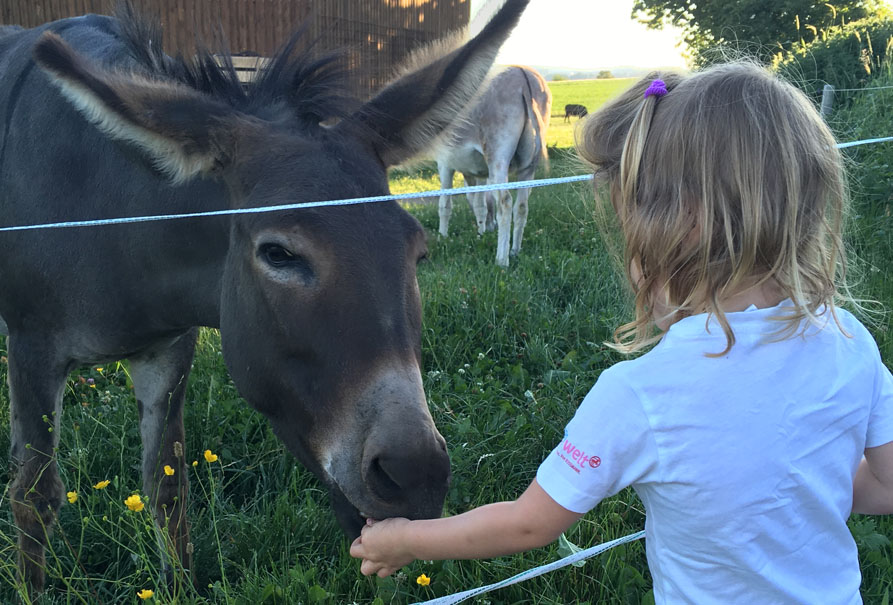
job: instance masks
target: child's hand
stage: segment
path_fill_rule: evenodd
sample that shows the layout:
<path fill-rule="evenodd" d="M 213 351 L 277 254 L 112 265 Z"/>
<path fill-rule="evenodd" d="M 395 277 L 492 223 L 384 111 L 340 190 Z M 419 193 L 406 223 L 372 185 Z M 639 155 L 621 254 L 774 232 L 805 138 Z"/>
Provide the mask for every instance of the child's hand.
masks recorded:
<path fill-rule="evenodd" d="M 367 525 L 362 529 L 361 536 L 356 539 L 351 546 L 350 551 L 351 556 L 363 559 L 360 570 L 365 575 L 376 574 L 380 577 L 386 577 L 399 569 L 415 560 L 405 545 L 405 530 L 409 528 L 410 520 L 403 518 L 393 518 L 382 521 L 375 521 L 367 518 Z"/>

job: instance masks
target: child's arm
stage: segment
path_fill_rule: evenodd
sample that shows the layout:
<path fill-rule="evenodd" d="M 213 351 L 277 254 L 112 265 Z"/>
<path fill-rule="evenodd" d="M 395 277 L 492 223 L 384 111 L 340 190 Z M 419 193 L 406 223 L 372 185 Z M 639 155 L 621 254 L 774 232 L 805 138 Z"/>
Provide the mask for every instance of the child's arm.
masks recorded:
<path fill-rule="evenodd" d="M 410 521 L 402 518 L 384 520 L 364 527 L 361 536 L 354 541 L 349 552 L 353 557 L 362 558 L 361 572 L 366 575 L 377 574 L 382 578 L 417 559 L 427 560 L 487 558 L 515 553 L 546 545 L 554 540 L 583 515 L 564 508 L 555 502 L 534 480 L 528 488 L 517 500 L 489 504 L 456 516 L 438 519 Z"/>
<path fill-rule="evenodd" d="M 893 514 L 893 441 L 884 445 L 866 449 L 864 457 L 859 466 L 854 482 L 853 512 L 864 514 Z"/>

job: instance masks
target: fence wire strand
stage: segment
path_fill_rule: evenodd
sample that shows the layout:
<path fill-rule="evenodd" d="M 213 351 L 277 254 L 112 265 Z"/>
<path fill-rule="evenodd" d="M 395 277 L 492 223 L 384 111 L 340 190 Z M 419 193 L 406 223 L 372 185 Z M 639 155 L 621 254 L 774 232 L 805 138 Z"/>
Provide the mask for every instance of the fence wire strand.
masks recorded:
<path fill-rule="evenodd" d="M 112 218 L 0 227 L 0 233 L 29 230 L 100 226 L 219 216 L 276 212 L 301 209 L 407 200 L 481 192 L 533 188 L 592 180 L 593 174 L 573 176 L 464 187 L 459 188 L 345 199 L 298 203 L 250 208 L 225 209 L 214 211 Z M 869 144 L 893 141 L 893 136 L 840 143 L 835 146 L 842 149 Z"/>

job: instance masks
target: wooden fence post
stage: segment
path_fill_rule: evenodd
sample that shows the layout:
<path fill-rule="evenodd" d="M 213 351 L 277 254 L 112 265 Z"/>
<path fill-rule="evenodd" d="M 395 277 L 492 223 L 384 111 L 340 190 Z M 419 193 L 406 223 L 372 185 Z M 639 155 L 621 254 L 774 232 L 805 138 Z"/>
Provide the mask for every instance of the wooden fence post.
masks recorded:
<path fill-rule="evenodd" d="M 823 89 L 820 114 L 826 119 L 830 116 L 832 109 L 834 90 L 834 86 L 830 84 L 825 84 Z"/>

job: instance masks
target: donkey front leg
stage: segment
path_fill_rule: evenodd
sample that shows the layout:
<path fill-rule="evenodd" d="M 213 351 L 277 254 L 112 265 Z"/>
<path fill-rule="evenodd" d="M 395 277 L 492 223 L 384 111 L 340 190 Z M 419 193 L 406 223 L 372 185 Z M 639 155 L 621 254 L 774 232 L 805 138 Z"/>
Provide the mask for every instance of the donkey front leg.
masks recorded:
<path fill-rule="evenodd" d="M 62 360 L 53 360 L 52 351 L 57 350 L 49 340 L 11 334 L 8 338 L 8 379 L 10 399 L 11 448 L 10 452 L 12 481 L 10 487 L 10 497 L 14 520 L 18 531 L 18 561 L 19 579 L 30 594 L 41 592 L 45 582 L 45 550 L 64 492 L 56 461 L 56 449 L 58 445 L 62 395 L 70 366 Z"/>
<path fill-rule="evenodd" d="M 143 451 L 142 461 L 143 487 L 159 529 L 158 537 L 164 573 L 171 581 L 173 569 L 171 559 L 175 558 L 184 569 L 191 569 L 192 551 L 186 514 L 186 502 L 188 487 L 184 450 L 185 436 L 183 413 L 186 385 L 192 362 L 198 329 L 193 329 L 180 337 L 130 360 L 130 369 L 138 404 Z"/>
<path fill-rule="evenodd" d="M 527 222 L 528 214 L 528 202 L 530 194 L 530 188 L 522 188 L 517 191 L 515 202 L 513 208 L 513 233 L 511 245 L 511 256 L 517 256 L 520 251 L 525 227 Z M 535 166 L 530 169 L 518 172 L 517 180 L 522 181 L 532 180 L 535 175 Z"/>
<path fill-rule="evenodd" d="M 452 196 L 446 193 L 440 195 L 439 202 L 439 232 L 441 236 L 448 237 L 448 232 L 452 209 Z M 438 163 L 438 170 L 440 179 L 441 189 L 446 190 L 452 188 L 453 177 L 455 171 L 445 164 Z"/>
<path fill-rule="evenodd" d="M 493 195 L 495 199 L 497 231 L 497 241 L 496 264 L 500 266 L 509 266 L 509 249 L 511 233 L 512 213 L 512 196 L 507 190 L 494 191 L 487 194 Z M 509 163 L 500 161 L 490 167 L 490 176 L 488 182 L 492 184 L 499 184 L 508 183 Z"/>

